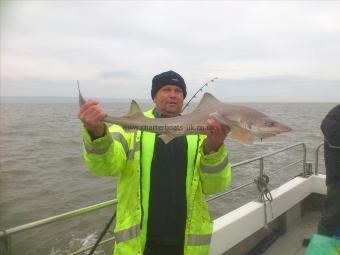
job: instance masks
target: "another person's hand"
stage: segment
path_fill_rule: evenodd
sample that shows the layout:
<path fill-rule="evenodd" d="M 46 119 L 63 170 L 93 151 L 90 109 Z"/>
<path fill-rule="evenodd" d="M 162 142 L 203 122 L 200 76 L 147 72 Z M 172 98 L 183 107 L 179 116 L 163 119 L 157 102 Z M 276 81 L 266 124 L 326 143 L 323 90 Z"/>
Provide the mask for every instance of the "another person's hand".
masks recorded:
<path fill-rule="evenodd" d="M 207 122 L 207 127 L 205 131 L 207 135 L 207 137 L 203 145 L 204 153 L 208 154 L 218 150 L 220 147 L 224 142 L 224 140 L 230 131 L 230 127 L 225 125 L 221 125 L 220 123 L 213 119 L 208 119 Z"/>
<path fill-rule="evenodd" d="M 89 132 L 93 140 L 104 136 L 105 134 L 105 125 L 103 121 L 103 120 L 107 115 L 107 113 L 103 111 L 103 110 L 99 104 L 99 103 L 93 100 L 88 100 L 81 108 L 78 115 L 79 119 L 83 122 L 84 126 Z"/>

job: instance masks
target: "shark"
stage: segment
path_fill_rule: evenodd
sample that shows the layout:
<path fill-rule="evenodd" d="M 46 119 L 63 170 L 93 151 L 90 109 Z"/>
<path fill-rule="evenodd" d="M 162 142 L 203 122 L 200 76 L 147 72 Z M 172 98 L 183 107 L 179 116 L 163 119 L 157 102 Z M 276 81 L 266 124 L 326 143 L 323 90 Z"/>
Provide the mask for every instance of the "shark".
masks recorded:
<path fill-rule="evenodd" d="M 205 93 L 198 105 L 192 112 L 169 118 L 149 118 L 145 117 L 141 109 L 135 100 L 131 100 L 130 108 L 127 114 L 119 117 L 108 115 L 102 120 L 107 123 L 121 125 L 126 131 L 139 130 L 157 133 L 164 143 L 168 143 L 175 138 L 180 136 L 194 134 L 204 134 L 207 127 L 206 123 L 209 118 L 214 119 L 223 125 L 229 126 L 230 130 L 228 137 L 236 140 L 244 144 L 253 144 L 256 139 L 263 139 L 275 136 L 281 133 L 292 131 L 290 127 L 282 123 L 271 118 L 265 114 L 252 108 L 246 106 L 236 105 L 224 103 L 219 100 L 210 93 Z M 86 101 L 82 95 L 78 85 L 79 97 L 79 102 L 80 108 Z"/>

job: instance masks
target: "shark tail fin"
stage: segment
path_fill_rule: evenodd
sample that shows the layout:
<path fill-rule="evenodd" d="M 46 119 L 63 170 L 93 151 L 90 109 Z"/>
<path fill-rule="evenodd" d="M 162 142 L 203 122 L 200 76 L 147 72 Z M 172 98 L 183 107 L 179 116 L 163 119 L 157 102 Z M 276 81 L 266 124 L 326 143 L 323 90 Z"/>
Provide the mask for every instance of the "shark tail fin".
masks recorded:
<path fill-rule="evenodd" d="M 123 117 L 131 117 L 143 115 L 143 113 L 138 104 L 135 100 L 132 100 L 130 106 L 130 108 L 128 114 Z"/>
<path fill-rule="evenodd" d="M 78 89 L 79 99 L 79 106 L 82 107 L 86 102 L 86 101 L 82 95 L 80 90 L 79 81 L 77 80 Z"/>

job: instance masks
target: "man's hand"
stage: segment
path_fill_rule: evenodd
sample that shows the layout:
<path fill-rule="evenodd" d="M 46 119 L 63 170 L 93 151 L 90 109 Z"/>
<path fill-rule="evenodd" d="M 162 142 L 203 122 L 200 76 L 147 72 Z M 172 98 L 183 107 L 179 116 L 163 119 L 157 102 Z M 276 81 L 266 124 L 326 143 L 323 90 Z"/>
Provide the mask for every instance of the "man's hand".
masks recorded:
<path fill-rule="evenodd" d="M 88 100 L 81 108 L 78 116 L 81 121 L 83 122 L 84 126 L 89 132 L 93 140 L 104 136 L 105 134 L 105 126 L 103 122 L 103 120 L 107 115 L 107 114 L 96 101 L 92 100 Z"/>
<path fill-rule="evenodd" d="M 207 135 L 207 137 L 205 141 L 203 147 L 205 155 L 206 154 L 208 154 L 218 150 L 223 143 L 230 130 L 230 127 L 225 125 L 221 125 L 220 123 L 213 119 L 208 119 L 207 122 L 207 127 L 205 131 Z"/>

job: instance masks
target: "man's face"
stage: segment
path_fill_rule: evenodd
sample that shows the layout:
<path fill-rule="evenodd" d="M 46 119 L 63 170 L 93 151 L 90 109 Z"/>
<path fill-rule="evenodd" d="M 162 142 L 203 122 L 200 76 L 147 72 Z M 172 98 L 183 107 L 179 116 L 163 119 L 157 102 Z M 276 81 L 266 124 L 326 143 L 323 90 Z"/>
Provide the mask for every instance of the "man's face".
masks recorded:
<path fill-rule="evenodd" d="M 177 86 L 173 85 L 166 85 L 164 86 L 158 90 L 155 96 L 154 101 L 155 104 L 157 109 L 161 111 L 165 116 L 166 117 L 172 117 L 176 116 L 182 112 L 183 102 L 184 98 L 183 97 L 183 92 L 181 88 Z"/>

